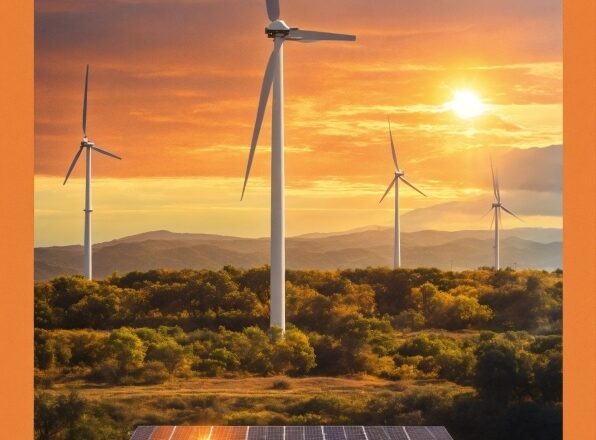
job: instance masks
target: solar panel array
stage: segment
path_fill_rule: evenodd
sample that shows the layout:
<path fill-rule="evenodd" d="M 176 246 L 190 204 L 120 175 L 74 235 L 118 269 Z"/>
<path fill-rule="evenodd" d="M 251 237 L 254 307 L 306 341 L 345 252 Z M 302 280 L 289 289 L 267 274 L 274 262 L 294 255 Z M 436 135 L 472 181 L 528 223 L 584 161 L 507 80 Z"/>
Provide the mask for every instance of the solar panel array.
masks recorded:
<path fill-rule="evenodd" d="M 130 440 L 453 440 L 445 427 L 439 426 L 138 426 Z"/>

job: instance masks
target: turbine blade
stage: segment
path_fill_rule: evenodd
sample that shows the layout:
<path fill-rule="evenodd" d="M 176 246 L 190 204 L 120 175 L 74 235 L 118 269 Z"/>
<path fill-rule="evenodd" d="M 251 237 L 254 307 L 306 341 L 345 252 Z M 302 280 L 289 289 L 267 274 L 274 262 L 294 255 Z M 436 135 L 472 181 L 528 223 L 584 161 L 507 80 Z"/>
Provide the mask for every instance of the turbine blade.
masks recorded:
<path fill-rule="evenodd" d="M 399 170 L 398 162 L 397 158 L 397 154 L 394 142 L 392 135 L 391 127 L 391 123 L 389 119 L 389 129 L 390 139 L 392 151 L 392 155 L 395 168 L 396 171 Z"/>
<path fill-rule="evenodd" d="M 501 208 L 506 212 L 512 216 L 523 222 L 523 220 L 518 216 L 511 211 L 506 208 L 505 207 L 501 205 Z"/>
<path fill-rule="evenodd" d="M 497 169 L 496 174 L 496 187 L 497 199 L 500 204 L 501 202 L 500 188 L 499 181 L 499 174 Z"/>
<path fill-rule="evenodd" d="M 480 219 L 482 220 L 487 215 L 495 208 L 491 207 Z"/>
<path fill-rule="evenodd" d="M 405 183 L 413 189 L 425 197 L 427 197 L 427 195 L 422 192 L 409 182 L 402 176 L 398 177 Z"/>
<path fill-rule="evenodd" d="M 262 84 L 256 119 L 252 138 L 249 156 L 245 176 L 244 183 L 242 191 L 241 200 L 243 199 L 250 173 L 258 139 L 266 107 L 269 97 L 270 91 L 272 87 L 275 72 L 278 67 L 279 49 L 274 49 L 269 58 Z"/>
<path fill-rule="evenodd" d="M 267 13 L 269 18 L 272 22 L 278 20 L 280 16 L 280 7 L 279 0 L 266 0 Z"/>
<path fill-rule="evenodd" d="M 380 203 L 382 202 L 389 192 L 393 186 L 397 178 L 397 176 L 395 176 L 390 183 L 387 188 L 387 189 L 382 197 L 379 202 Z"/>
<path fill-rule="evenodd" d="M 74 157 L 74 158 L 69 168 L 63 184 L 64 185 L 66 184 L 83 150 L 83 147 L 80 147 L 79 150 Z"/>
<path fill-rule="evenodd" d="M 491 224 L 489 230 L 490 231 L 494 230 L 493 229 L 493 226 L 495 221 L 496 215 L 494 212 L 493 215 L 491 218 Z M 493 209 L 495 208 L 491 208 L 491 210 Z"/>
<path fill-rule="evenodd" d="M 83 105 L 82 120 L 82 125 L 84 137 L 87 137 L 87 106 L 88 84 L 89 66 L 87 63 L 85 72 L 84 95 Z"/>
<path fill-rule="evenodd" d="M 121 160 L 122 158 L 112 153 L 100 148 L 96 146 L 91 146 L 92 149 L 102 154 L 112 157 L 116 159 Z"/>
<path fill-rule="evenodd" d="M 497 186 L 494 169 L 492 159 L 492 157 L 491 156 L 490 162 L 491 166 L 491 170 L 493 187 L 493 191 L 495 198 L 495 200 L 499 201 L 499 197 L 497 191 Z"/>
<path fill-rule="evenodd" d="M 307 30 L 302 30 L 294 28 L 290 30 L 288 37 L 286 39 L 293 41 L 306 42 L 329 41 L 355 41 L 357 36 L 353 35 L 313 31 Z"/>

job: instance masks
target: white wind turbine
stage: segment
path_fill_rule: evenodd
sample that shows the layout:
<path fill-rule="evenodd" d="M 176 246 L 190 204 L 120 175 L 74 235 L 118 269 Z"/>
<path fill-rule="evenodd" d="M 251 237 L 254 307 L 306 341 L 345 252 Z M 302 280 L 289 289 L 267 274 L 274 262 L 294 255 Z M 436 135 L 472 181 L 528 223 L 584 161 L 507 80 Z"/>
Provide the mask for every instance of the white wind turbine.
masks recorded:
<path fill-rule="evenodd" d="M 407 185 L 419 193 L 426 197 L 426 195 L 405 179 L 405 172 L 399 168 L 398 163 L 396 150 L 392 135 L 390 120 L 389 123 L 389 131 L 392 155 L 394 166 L 394 176 L 387 188 L 379 203 L 381 203 L 387 195 L 393 186 L 395 193 L 395 202 L 394 215 L 395 219 L 394 234 L 394 268 L 401 268 L 401 250 L 400 227 L 400 216 L 399 212 L 400 208 L 399 197 L 399 186 L 400 180 Z"/>
<path fill-rule="evenodd" d="M 284 90 L 283 67 L 283 46 L 285 41 L 312 42 L 328 40 L 355 41 L 355 36 L 349 35 L 303 30 L 296 28 L 290 28 L 280 17 L 280 9 L 279 0 L 266 0 L 267 13 L 271 22 L 265 29 L 268 38 L 273 39 L 273 50 L 269 58 L 262 85 L 256 119 L 246 171 L 241 200 L 244 196 L 267 103 L 271 89 L 273 89 L 272 104 L 271 182 L 271 273 L 270 278 L 271 304 L 270 325 L 279 327 L 285 332 L 285 231 L 284 208 Z"/>
<path fill-rule="evenodd" d="M 79 158 L 84 150 L 86 154 L 86 180 L 85 203 L 84 254 L 84 274 L 86 278 L 92 279 L 92 254 L 91 231 L 91 215 L 92 211 L 91 196 L 91 149 L 116 159 L 121 159 L 120 157 L 96 146 L 94 143 L 89 141 L 87 135 L 87 104 L 89 65 L 86 65 L 85 75 L 82 120 L 83 137 L 78 150 L 67 172 L 63 185 L 66 184 Z"/>
<path fill-rule="evenodd" d="M 502 205 L 499 185 L 498 172 L 495 173 L 491 159 L 491 170 L 494 196 L 495 200 L 492 204 L 491 211 L 493 211 L 493 218 L 491 222 L 491 229 L 493 222 L 495 226 L 494 247 L 494 266 L 495 270 L 500 270 L 500 228 L 502 224 L 501 211 L 502 210 L 521 221 L 522 219 Z"/>

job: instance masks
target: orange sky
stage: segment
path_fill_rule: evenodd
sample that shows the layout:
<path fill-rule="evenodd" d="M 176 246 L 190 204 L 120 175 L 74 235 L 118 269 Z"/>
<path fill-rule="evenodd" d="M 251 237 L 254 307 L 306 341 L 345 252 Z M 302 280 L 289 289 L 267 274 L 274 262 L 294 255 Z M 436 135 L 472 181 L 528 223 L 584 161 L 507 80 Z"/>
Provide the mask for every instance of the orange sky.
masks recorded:
<path fill-rule="evenodd" d="M 391 202 L 377 203 L 392 175 L 386 119 L 391 116 L 402 165 L 409 179 L 430 195 L 428 200 L 404 190 L 403 208 L 405 229 L 489 228 L 479 217 L 490 207 L 489 154 L 499 164 L 508 205 L 526 218 L 525 226 L 560 226 L 561 148 L 548 146 L 562 144 L 561 2 L 550 0 L 423 0 L 415 2 L 344 0 L 282 0 L 282 16 L 291 27 L 358 34 L 357 43 L 286 44 L 285 71 L 286 109 L 287 233 L 343 230 L 367 224 L 392 224 Z M 271 44 L 262 32 L 267 23 L 263 0 L 97 0 L 93 1 L 45 0 L 36 2 L 36 241 L 37 245 L 79 243 L 82 235 L 83 167 L 79 166 L 67 188 L 60 183 L 79 144 L 83 64 L 91 63 L 88 135 L 99 145 L 124 156 L 122 163 L 98 156 L 94 163 L 94 239 L 100 241 L 131 233 L 157 229 L 256 236 L 268 235 L 269 122 L 266 118 L 245 203 L 238 202 L 262 75 Z M 473 120 L 462 120 L 445 107 L 456 89 L 473 89 L 488 106 L 488 113 Z"/>

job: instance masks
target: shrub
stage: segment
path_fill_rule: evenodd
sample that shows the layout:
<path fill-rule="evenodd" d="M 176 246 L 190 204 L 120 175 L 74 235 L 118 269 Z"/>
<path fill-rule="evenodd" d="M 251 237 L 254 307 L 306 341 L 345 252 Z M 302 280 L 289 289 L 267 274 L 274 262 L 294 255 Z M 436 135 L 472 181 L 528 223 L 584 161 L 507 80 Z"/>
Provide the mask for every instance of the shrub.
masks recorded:
<path fill-rule="evenodd" d="M 166 382 L 170 377 L 168 370 L 162 362 L 158 361 L 150 361 L 145 363 L 143 367 L 140 371 L 139 379 L 142 383 L 150 385 L 160 384 Z"/>
<path fill-rule="evenodd" d="M 271 388 L 275 390 L 287 390 L 291 388 L 291 385 L 288 381 L 284 380 L 276 380 L 278 381 L 274 381 Z"/>

